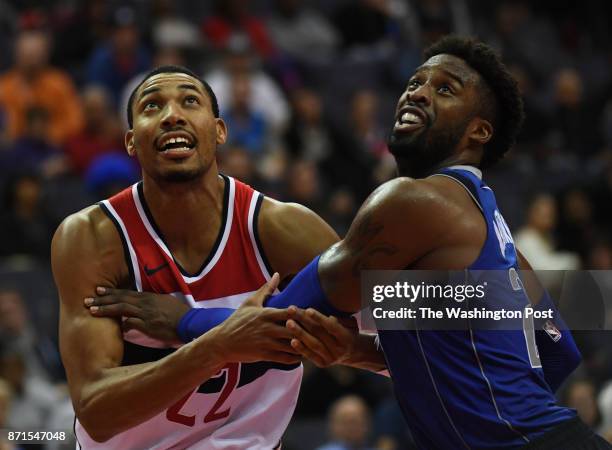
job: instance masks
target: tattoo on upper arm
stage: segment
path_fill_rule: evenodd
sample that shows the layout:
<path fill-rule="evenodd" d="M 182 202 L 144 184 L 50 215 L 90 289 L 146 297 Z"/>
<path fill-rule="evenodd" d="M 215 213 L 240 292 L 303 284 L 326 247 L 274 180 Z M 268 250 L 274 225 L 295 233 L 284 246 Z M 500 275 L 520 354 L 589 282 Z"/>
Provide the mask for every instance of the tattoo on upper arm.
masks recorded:
<path fill-rule="evenodd" d="M 384 230 L 384 224 L 373 221 L 373 211 L 365 211 L 357 226 L 356 232 L 353 236 L 352 232 L 347 243 L 352 250 L 354 254 L 352 269 L 352 274 L 354 278 L 360 278 L 360 272 L 369 266 L 373 257 L 380 254 L 389 256 L 398 253 L 398 248 L 390 243 L 378 240 L 374 241 Z"/>

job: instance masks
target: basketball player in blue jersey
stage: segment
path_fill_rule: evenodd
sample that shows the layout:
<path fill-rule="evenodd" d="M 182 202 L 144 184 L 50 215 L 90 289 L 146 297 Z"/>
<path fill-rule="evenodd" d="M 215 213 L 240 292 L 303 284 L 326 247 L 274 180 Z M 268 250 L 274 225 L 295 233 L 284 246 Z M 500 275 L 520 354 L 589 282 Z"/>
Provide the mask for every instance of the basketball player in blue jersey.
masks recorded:
<path fill-rule="evenodd" d="M 495 54 L 487 45 L 451 36 L 436 43 L 425 52 L 426 61 L 415 71 L 398 103 L 389 148 L 397 160 L 400 177 L 381 186 L 364 203 L 345 238 L 316 259 L 280 294 L 267 303 L 278 308 L 291 304 L 318 309 L 326 314 L 358 311 L 360 304 L 360 271 L 365 269 L 468 270 L 523 271 L 529 296 L 523 291 L 516 293 L 509 280 L 506 288 L 493 293 L 487 301 L 504 302 L 510 298 L 543 309 L 554 307 L 550 297 L 537 286 L 527 271 L 531 268 L 516 249 L 491 190 L 482 180 L 482 170 L 496 163 L 512 145 L 523 119 L 522 103 L 514 80 Z M 574 411 L 556 404 L 554 391 L 581 359 L 568 330 L 563 328 L 560 340 L 539 329 L 530 335 L 520 330 L 410 331 L 379 331 L 379 337 L 399 402 L 419 448 L 431 450 L 462 449 L 608 449 L 612 447 L 577 418 Z M 333 333 L 336 323 L 323 315 L 298 313 L 288 324 L 295 334 L 294 346 L 306 356 L 329 361 L 330 340 L 316 339 L 323 329 Z M 555 318 L 557 327 L 564 328 L 560 317 Z"/>
<path fill-rule="evenodd" d="M 399 177 L 378 188 L 363 204 L 346 237 L 315 259 L 293 279 L 282 293 L 271 298 L 265 305 L 283 309 L 292 305 L 321 312 L 289 308 L 292 319 L 286 323 L 296 338 L 292 342 L 294 349 L 320 363 L 344 362 L 352 349 L 351 333 L 339 327 L 337 320 L 329 315 L 343 315 L 360 310 L 360 270 L 529 270 L 528 264 L 517 251 L 491 190 L 482 180 L 482 170 L 494 165 L 511 148 L 523 119 L 522 103 L 515 82 L 496 54 L 486 45 L 461 38 L 444 38 L 425 51 L 426 61 L 410 79 L 399 100 L 389 146 L 399 165 Z M 554 391 L 581 360 L 568 330 L 564 329 L 559 317 L 555 319 L 562 339 L 553 339 L 539 328 L 532 336 L 522 331 L 379 331 L 379 339 L 395 389 L 395 392 L 419 449 L 610 449 L 611 447 L 578 419 L 574 411 L 556 404 Z M 547 294 L 524 280 L 529 294 L 501 290 L 493 298 L 502 301 L 512 295 L 526 304 L 531 301 L 535 308 L 555 307 Z M 178 329 L 192 339 L 216 324 L 192 310 L 181 319 Z M 335 343 L 328 335 L 337 335 Z"/>

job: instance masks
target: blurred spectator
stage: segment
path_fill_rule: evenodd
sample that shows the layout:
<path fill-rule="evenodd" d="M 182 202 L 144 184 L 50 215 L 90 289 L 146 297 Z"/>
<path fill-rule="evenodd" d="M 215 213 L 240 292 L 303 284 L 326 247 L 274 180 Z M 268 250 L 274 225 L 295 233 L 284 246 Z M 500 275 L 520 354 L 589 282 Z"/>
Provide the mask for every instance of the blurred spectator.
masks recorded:
<path fill-rule="evenodd" d="M 55 44 L 52 59 L 54 63 L 73 74 L 78 85 L 82 82 L 85 63 L 98 42 L 106 38 L 109 26 L 108 21 L 112 4 L 105 0 L 86 0 L 78 2 L 64 2 L 56 7 L 55 13 L 51 19 L 54 32 L 54 40 Z"/>
<path fill-rule="evenodd" d="M 348 123 L 344 124 L 353 141 L 351 148 L 351 152 L 356 161 L 356 167 L 352 170 L 360 170 L 362 175 L 359 179 L 353 178 L 358 183 L 351 186 L 364 197 L 376 186 L 392 178 L 396 172 L 395 162 L 388 150 L 386 144 L 386 137 L 387 131 L 379 124 L 379 104 L 378 97 L 370 89 L 362 89 L 355 92 L 352 98 Z"/>
<path fill-rule="evenodd" d="M 538 87 L 533 78 L 523 65 L 515 63 L 509 66 L 510 71 L 516 80 L 524 102 L 525 115 L 529 119 L 524 122 L 517 140 L 521 144 L 532 144 L 541 140 L 547 134 L 550 127 L 549 120 L 549 115 L 545 113 L 546 105 L 546 100 L 545 96 Z M 528 149 L 519 147 L 514 151 L 525 151 Z"/>
<path fill-rule="evenodd" d="M 154 16 L 152 28 L 152 33 L 153 43 L 156 48 L 178 48 L 183 50 L 190 49 L 196 49 L 201 43 L 201 38 L 197 27 L 185 18 L 178 14 L 176 2 L 169 0 L 155 0 L 151 6 Z"/>
<path fill-rule="evenodd" d="M 56 225 L 50 219 L 43 205 L 43 187 L 39 178 L 34 175 L 24 174 L 26 175 L 15 175 L 6 185 L 4 207 L 0 216 L 0 257 L 14 256 L 18 255 L 38 258 L 45 260 L 50 254 L 51 237 Z"/>
<path fill-rule="evenodd" d="M 569 382 L 564 396 L 565 400 L 564 404 L 575 409 L 579 417 L 591 428 L 597 430 L 600 420 L 600 415 L 596 398 L 596 389 L 594 383 L 588 379 L 577 379 Z"/>
<path fill-rule="evenodd" d="M 251 53 L 248 43 L 242 40 L 235 40 L 225 54 L 222 65 L 207 73 L 204 78 L 211 86 L 217 97 L 221 114 L 230 108 L 232 93 L 232 80 L 234 76 L 246 74 L 250 76 L 251 86 L 248 102 L 250 109 L 261 112 L 270 127 L 270 132 L 275 136 L 282 132 L 286 126 L 289 118 L 289 107 L 283 93 L 274 80 L 258 66 L 255 55 Z"/>
<path fill-rule="evenodd" d="M 597 398 L 597 402 L 601 417 L 601 421 L 599 429 L 599 433 L 610 442 L 612 437 L 612 381 L 608 381 L 606 385 L 601 390 Z"/>
<path fill-rule="evenodd" d="M 36 107 L 32 107 L 26 111 L 26 120 L 24 132 L 8 148 L 5 154 L 0 156 L 7 168 L 9 173 L 13 172 L 28 171 L 38 174 L 46 178 L 52 178 L 64 174 L 68 169 L 68 164 L 65 157 L 59 148 L 48 140 L 50 120 L 47 110 Z"/>
<path fill-rule="evenodd" d="M 555 107 L 551 120 L 553 130 L 561 139 L 560 146 L 563 150 L 582 155 L 592 154 L 598 151 L 601 144 L 601 140 L 597 128 L 592 125 L 596 122 L 594 105 L 588 103 L 585 97 L 583 79 L 577 70 L 566 68 L 557 72 L 554 81 L 554 99 Z M 585 129 L 590 131 L 585 133 Z"/>
<path fill-rule="evenodd" d="M 564 249 L 579 254 L 584 261 L 587 256 L 589 248 L 595 239 L 596 231 L 593 219 L 593 206 L 589 197 L 585 191 L 579 187 L 575 187 L 564 193 L 561 198 L 561 212 L 559 224 L 559 246 Z"/>
<path fill-rule="evenodd" d="M 339 36 L 337 32 L 324 16 L 311 8 L 307 7 L 303 0 L 274 0 L 275 7 L 267 20 L 267 25 L 275 45 L 284 53 L 299 62 L 321 62 L 328 61 L 334 55 L 339 43 Z"/>
<path fill-rule="evenodd" d="M 318 450 L 367 450 L 372 448 L 367 445 L 368 436 L 370 432 L 371 424 L 370 411 L 366 404 L 359 396 L 354 395 L 350 395 L 341 398 L 335 401 L 330 408 L 328 419 L 328 423 L 330 436 L 330 442 L 318 448 Z"/>
<path fill-rule="evenodd" d="M 343 188 L 339 188 L 333 192 L 329 198 L 329 200 L 326 211 L 322 214 L 325 220 L 341 237 L 346 235 L 356 213 L 357 207 L 357 203 L 354 194 L 349 189 Z"/>
<path fill-rule="evenodd" d="M 468 6 L 465 0 L 423 0 L 415 1 L 413 0 L 408 2 L 409 14 L 417 19 L 410 22 L 416 28 L 415 33 L 418 34 L 421 46 L 426 47 L 438 39 L 447 34 L 472 35 L 472 28 L 471 19 Z"/>
<path fill-rule="evenodd" d="M 394 41 L 399 38 L 401 28 L 397 20 L 395 4 L 392 0 L 357 0 L 343 4 L 333 13 L 333 23 L 341 35 L 343 47 L 349 57 L 356 60 L 377 60 L 388 57 L 394 49 Z"/>
<path fill-rule="evenodd" d="M 353 2 L 349 2 L 339 8 L 334 15 L 334 22 L 342 37 L 342 43 L 345 48 L 356 46 L 374 45 L 379 43 L 385 39 L 389 30 L 388 22 L 390 13 L 389 8 L 389 1 L 385 0 L 360 0 Z"/>
<path fill-rule="evenodd" d="M 65 150 L 73 169 L 80 174 L 84 174 L 88 169 L 94 159 L 104 154 L 114 152 L 124 152 L 123 135 L 121 125 L 111 105 L 112 101 L 106 89 L 100 86 L 89 86 L 82 91 L 82 100 L 85 118 L 85 125 L 82 131 L 68 140 L 65 146 Z"/>
<path fill-rule="evenodd" d="M 110 197 L 121 191 L 134 183 L 140 179 L 140 174 L 137 163 L 126 154 L 116 153 L 110 153 L 100 156 L 93 160 L 85 175 L 85 183 L 88 190 L 97 200 L 102 200 Z"/>
<path fill-rule="evenodd" d="M 320 163 L 329 159 L 340 144 L 337 136 L 335 136 L 331 126 L 324 117 L 322 100 L 318 94 L 311 89 L 296 89 L 292 94 L 292 109 L 293 113 L 291 122 L 285 134 L 285 144 L 289 153 L 294 157 Z"/>
<path fill-rule="evenodd" d="M 306 363 L 304 369 L 304 375 L 301 390 L 300 400 L 296 406 L 295 418 L 312 418 L 324 416 L 329 410 L 330 404 L 341 397 L 357 393 L 363 398 L 369 408 L 375 409 L 380 401 L 391 394 L 389 379 L 385 377 L 363 370 L 357 370 L 344 366 L 337 365 L 324 369 L 318 369 L 310 363 Z"/>
<path fill-rule="evenodd" d="M 11 405 L 11 400 L 13 393 L 11 385 L 7 381 L 0 377 L 0 429 L 8 429 L 8 418 Z M 0 450 L 12 450 L 15 448 L 12 442 L 9 442 L 3 434 L 0 438 Z"/>
<path fill-rule="evenodd" d="M 386 144 L 385 131 L 380 125 L 378 120 L 379 104 L 376 94 L 370 90 L 364 89 L 358 91 L 353 95 L 350 112 L 351 126 L 352 132 L 362 144 L 364 150 L 367 154 L 372 156 L 377 160 L 381 160 L 388 152 Z"/>
<path fill-rule="evenodd" d="M 267 33 L 266 28 L 262 20 L 253 14 L 250 10 L 251 1 L 247 0 L 215 0 L 214 14 L 205 18 L 202 24 L 202 31 L 205 37 L 210 41 L 213 46 L 219 50 L 225 50 L 229 47 L 231 42 L 237 38 L 246 40 L 248 46 L 254 49 L 257 54 L 264 59 L 272 57 L 275 52 L 273 45 Z"/>
<path fill-rule="evenodd" d="M 5 429 L 7 426 L 7 420 L 10 408 L 11 399 L 12 395 L 12 389 L 10 384 L 4 379 L 0 377 L 0 429 Z"/>
<path fill-rule="evenodd" d="M 8 428 L 30 430 L 43 429 L 59 399 L 58 393 L 44 381 L 38 378 L 27 376 L 26 365 L 22 354 L 4 345 L 0 351 L 0 377 L 6 380 L 11 387 L 13 393 L 7 421 Z"/>
<path fill-rule="evenodd" d="M 490 15 L 481 14 L 483 28 L 489 28 L 490 23 L 494 25 L 494 30 L 489 29 L 488 41 L 495 45 L 502 51 L 506 63 L 518 63 L 524 66 L 538 81 L 546 79 L 549 75 L 571 59 L 562 49 L 549 15 L 536 16 L 533 12 L 533 5 L 527 1 L 507 1 L 501 2 L 489 3 L 485 7 L 494 8 Z M 490 20 L 492 15 L 495 20 Z"/>
<path fill-rule="evenodd" d="M 248 150 L 254 154 L 260 154 L 265 151 L 268 143 L 268 127 L 263 113 L 253 108 L 250 102 L 252 86 L 251 74 L 247 73 L 236 73 L 231 76 L 231 82 L 230 105 L 221 115 L 228 127 L 227 145 L 235 145 L 240 146 Z"/>
<path fill-rule="evenodd" d="M 383 401 L 375 411 L 374 416 L 374 420 L 373 441 L 377 450 L 416 450 L 416 447 L 396 398 L 392 396 Z"/>
<path fill-rule="evenodd" d="M 264 181 L 259 178 L 256 172 L 252 152 L 238 146 L 230 147 L 226 146 L 217 152 L 217 157 L 219 164 L 219 171 L 224 174 L 231 176 L 243 182 L 252 186 L 257 186 L 261 191 L 265 185 Z"/>
<path fill-rule="evenodd" d="M 590 245 L 589 253 L 587 259 L 586 268 L 593 270 L 608 270 L 612 269 L 612 247 L 607 240 L 599 240 Z M 612 288 L 611 284 L 610 288 Z M 612 311 L 610 311 L 611 315 Z"/>
<path fill-rule="evenodd" d="M 87 83 L 92 84 L 99 84 L 108 89 L 112 96 L 114 105 L 118 105 L 119 99 L 123 86 L 134 76 L 149 69 L 151 65 L 151 59 L 148 51 L 141 41 L 140 33 L 136 21 L 135 11 L 129 7 L 123 6 L 112 12 L 111 23 L 112 29 L 109 39 L 99 44 L 90 57 L 87 70 Z"/>
<path fill-rule="evenodd" d="M 4 0 L 0 0 L 0 48 L 5 49 L 9 49 L 18 27 L 18 20 L 17 13 L 14 6 L 12 5 L 10 1 Z M 0 70 L 6 70 L 9 66 L 11 62 L 9 52 L 2 52 L 0 55 Z"/>
<path fill-rule="evenodd" d="M 26 376 L 36 378 L 44 382 L 51 382 L 64 376 L 57 347 L 45 336 L 38 333 L 35 325 L 27 313 L 26 306 L 20 293 L 16 290 L 4 287 L 0 292 L 0 342 L 10 347 L 12 351 L 18 352 L 23 358 L 26 368 Z"/>
<path fill-rule="evenodd" d="M 575 253 L 557 251 L 552 235 L 557 223 L 557 211 L 554 198 L 550 194 L 539 193 L 529 205 L 526 224 L 515 234 L 515 240 L 517 247 L 534 269 L 557 270 L 573 270 L 579 268 L 579 259 Z"/>
<path fill-rule="evenodd" d="M 13 67 L 0 76 L 0 105 L 4 110 L 6 115 L 8 135 L 13 139 L 23 136 L 26 130 L 27 122 L 27 112 L 33 108 L 46 111 L 49 118 L 49 125 L 47 133 L 47 140 L 56 144 L 61 144 L 70 136 L 78 131 L 82 124 L 82 113 L 76 92 L 73 83 L 65 73 L 48 65 L 50 46 L 50 40 L 48 34 L 42 31 L 35 30 L 31 31 L 23 31 L 16 37 L 15 46 L 15 59 Z"/>
<path fill-rule="evenodd" d="M 321 194 L 323 190 L 319 172 L 315 164 L 309 161 L 299 160 L 292 165 L 287 175 L 287 201 L 299 203 L 315 211 L 321 211 L 323 207 L 322 203 L 323 199 Z"/>

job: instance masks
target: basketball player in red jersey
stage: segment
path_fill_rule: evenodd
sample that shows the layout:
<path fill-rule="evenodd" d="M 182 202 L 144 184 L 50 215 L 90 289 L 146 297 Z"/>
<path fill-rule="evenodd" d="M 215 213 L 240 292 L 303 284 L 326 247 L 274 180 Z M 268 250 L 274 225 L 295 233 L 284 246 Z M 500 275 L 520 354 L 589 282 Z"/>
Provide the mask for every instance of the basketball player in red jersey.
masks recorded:
<path fill-rule="evenodd" d="M 218 174 L 215 158 L 215 148 L 226 140 L 227 129 L 219 117 L 216 99 L 209 86 L 186 68 L 164 67 L 151 72 L 133 92 L 128 111 L 130 129 L 125 136 L 128 154 L 137 157 L 143 170 L 143 180 L 115 196 L 66 218 L 59 228 L 52 243 L 52 266 L 60 298 L 60 345 L 76 416 L 75 429 L 81 448 L 276 449 L 296 404 L 302 368 L 283 323 L 289 318 L 288 311 L 259 308 L 252 302 L 239 306 L 267 280 L 269 293 L 275 289 L 279 277 L 270 275 L 273 267 L 282 279 L 292 275 L 339 238 L 318 216 L 302 206 L 273 201 L 234 179 Z M 176 350 L 166 341 L 152 338 L 140 332 L 133 318 L 125 321 L 94 317 L 83 305 L 83 298 L 92 297 L 98 285 L 175 295 L 193 308 L 239 308 L 228 321 Z M 377 354 L 372 341 L 368 344 L 372 355 Z"/>

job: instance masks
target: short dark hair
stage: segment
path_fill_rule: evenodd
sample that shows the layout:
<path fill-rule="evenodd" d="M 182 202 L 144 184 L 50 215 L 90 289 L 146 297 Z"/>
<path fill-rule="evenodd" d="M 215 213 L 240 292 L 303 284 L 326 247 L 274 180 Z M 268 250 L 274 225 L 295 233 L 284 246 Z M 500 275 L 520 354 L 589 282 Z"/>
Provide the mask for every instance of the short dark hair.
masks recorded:
<path fill-rule="evenodd" d="M 145 81 L 158 74 L 165 73 L 184 73 L 196 79 L 201 82 L 211 101 L 213 113 L 215 118 L 219 118 L 219 108 L 217 98 L 209 84 L 203 79 L 188 68 L 182 66 L 168 65 L 164 65 L 156 68 L 147 73 L 144 77 L 131 93 L 127 105 L 127 115 L 128 123 L 130 130 L 133 126 L 133 114 L 132 110 L 135 94 Z"/>
<path fill-rule="evenodd" d="M 470 38 L 455 36 L 445 36 L 425 50 L 424 55 L 425 60 L 440 54 L 447 54 L 455 56 L 463 60 L 480 75 L 483 85 L 483 95 L 480 99 L 481 114 L 492 123 L 494 129 L 493 138 L 485 145 L 483 157 L 480 164 L 481 168 L 487 168 L 499 161 L 515 142 L 524 120 L 524 113 L 523 102 L 516 81 L 498 55 L 490 46 Z"/>

